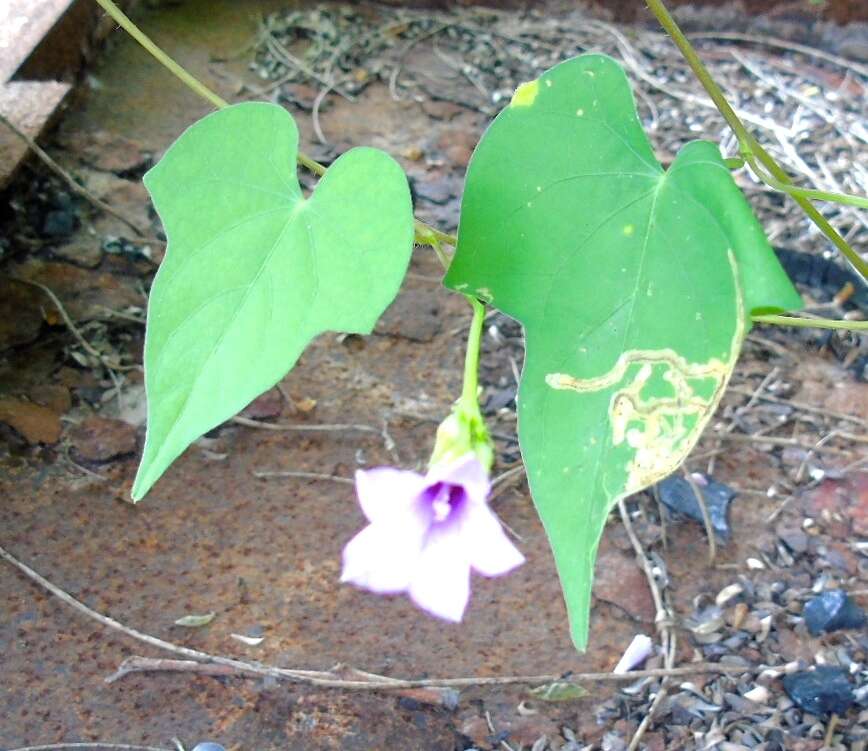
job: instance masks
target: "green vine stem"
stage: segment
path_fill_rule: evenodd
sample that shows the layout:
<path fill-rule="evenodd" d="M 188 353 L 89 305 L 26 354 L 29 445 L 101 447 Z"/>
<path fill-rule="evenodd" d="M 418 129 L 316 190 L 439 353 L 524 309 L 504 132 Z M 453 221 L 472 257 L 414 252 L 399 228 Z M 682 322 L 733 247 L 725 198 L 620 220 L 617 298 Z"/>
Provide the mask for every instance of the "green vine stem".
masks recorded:
<path fill-rule="evenodd" d="M 473 310 L 473 316 L 468 337 L 464 369 L 464 376 L 461 402 L 469 409 L 479 410 L 478 403 L 478 376 L 482 331 L 486 312 L 484 304 L 474 297 L 466 296 Z"/>
<path fill-rule="evenodd" d="M 832 242 L 864 279 L 868 280 L 868 264 L 847 242 L 812 204 L 809 197 L 800 194 L 802 189 L 792 192 L 793 185 L 791 177 L 759 143 L 746 128 L 726 99 L 722 91 L 707 70 L 696 52 L 661 0 L 646 0 L 649 8 L 680 51 L 688 64 L 738 139 L 742 155 L 747 163 L 757 159 L 779 184 L 786 187 L 786 191 L 816 225 Z M 829 200 L 827 195 L 823 200 Z"/>
<path fill-rule="evenodd" d="M 214 92 L 185 69 L 160 48 L 111 0 L 94 0 L 152 56 L 195 93 L 219 109 L 227 107 L 229 103 Z M 432 238 L 454 246 L 457 240 L 454 236 L 440 231 L 416 219 L 415 243 L 422 245 L 432 245 Z M 319 176 L 324 175 L 327 168 L 299 150 L 296 161 L 311 172 Z"/>
<path fill-rule="evenodd" d="M 854 321 L 804 318 L 782 315 L 758 315 L 752 317 L 752 321 L 756 323 L 807 328 L 814 328 L 859 331 L 868 331 L 868 321 Z"/>
<path fill-rule="evenodd" d="M 863 209 L 868 209 L 868 198 L 854 195 L 799 187 L 794 185 L 784 183 L 776 179 L 773 175 L 769 174 L 760 166 L 755 157 L 746 157 L 746 161 L 758 177 L 769 186 L 794 198 L 799 196 L 809 200 L 815 200 L 831 202 Z"/>
<path fill-rule="evenodd" d="M 228 103 L 211 90 L 166 54 L 127 17 L 112 0 L 95 0 L 99 5 L 130 35 L 159 62 L 163 65 L 192 90 L 218 108 L 227 107 Z"/>

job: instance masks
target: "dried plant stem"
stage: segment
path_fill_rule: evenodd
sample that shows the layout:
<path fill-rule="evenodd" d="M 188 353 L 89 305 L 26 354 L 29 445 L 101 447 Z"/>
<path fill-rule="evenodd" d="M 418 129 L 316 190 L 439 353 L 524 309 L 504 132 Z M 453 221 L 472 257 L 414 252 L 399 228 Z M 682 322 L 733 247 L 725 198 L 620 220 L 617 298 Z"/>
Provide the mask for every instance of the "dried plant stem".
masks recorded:
<path fill-rule="evenodd" d="M 639 670 L 621 674 L 609 673 L 577 673 L 523 676 L 508 676 L 415 680 L 403 680 L 338 666 L 332 671 L 317 674 L 338 676 L 342 674 L 350 674 L 369 679 L 364 681 L 334 680 L 326 687 L 362 690 L 401 690 L 417 688 L 461 688 L 491 685 L 530 685 L 551 683 L 555 681 L 580 683 L 603 682 L 630 682 L 646 678 L 666 678 L 696 675 L 704 673 L 721 674 L 740 674 L 758 672 L 753 669 L 739 668 L 712 663 L 697 663 L 693 665 L 670 669 Z M 104 680 L 108 683 L 112 683 L 131 673 L 164 672 L 174 672 L 227 677 L 261 678 L 262 672 L 191 660 L 178 660 L 132 656 L 125 659 L 114 673 Z M 306 683 L 311 681 L 305 679 L 293 678 L 296 682 Z M 283 675 L 271 675 L 277 679 L 288 679 Z M 314 685 L 327 685 L 320 682 Z"/>
<path fill-rule="evenodd" d="M 320 432 L 332 432 L 355 431 L 381 434 L 380 430 L 370 426 L 358 424 L 303 424 L 269 423 L 236 415 L 231 421 L 242 426 L 259 429 L 275 431 Z"/>
<path fill-rule="evenodd" d="M 642 543 L 634 529 L 623 499 L 618 501 L 618 507 L 621 518 L 636 555 L 637 561 L 645 574 L 657 612 L 655 619 L 661 638 L 666 674 L 663 678 L 657 694 L 649 709 L 636 731 L 626 751 L 636 751 L 656 712 L 667 693 L 667 678 L 676 674 L 677 668 L 673 667 L 677 644 L 675 634 L 671 627 L 672 614 L 657 583 L 653 568 Z M 637 671 L 625 673 L 627 675 L 637 675 Z"/>
<path fill-rule="evenodd" d="M 131 365 L 122 365 L 108 358 L 93 347 L 81 333 L 75 325 L 56 294 L 48 287 L 38 282 L 17 277 L 10 277 L 16 281 L 38 288 L 49 298 L 57 310 L 66 326 L 85 351 L 97 360 L 110 372 L 138 369 L 139 366 Z"/>
<path fill-rule="evenodd" d="M 275 470 L 273 471 L 254 471 L 253 475 L 258 478 L 262 479 L 283 478 L 290 478 L 333 481 L 338 483 L 353 485 L 355 484 L 353 480 L 335 475 L 303 471 L 285 470 Z"/>
<path fill-rule="evenodd" d="M 67 749 L 102 749 L 110 751 L 174 751 L 171 749 L 166 749 L 157 747 L 101 742 L 72 742 L 70 743 L 61 743 L 24 747 L 7 750 L 10 751 L 63 751 Z"/>
<path fill-rule="evenodd" d="M 802 402 L 793 401 L 782 398 L 766 393 L 756 395 L 758 400 L 789 406 L 795 410 L 824 416 L 844 421 L 848 421 L 868 428 L 868 420 L 863 419 L 856 416 L 838 412 L 831 411 L 827 409 Z M 738 386 L 734 386 L 730 385 L 728 390 L 733 393 L 752 396 L 755 393 Z"/>
<path fill-rule="evenodd" d="M 799 53 L 806 56 L 822 60 L 852 71 L 864 77 L 868 77 L 868 67 L 843 57 L 812 47 L 773 37 L 754 35 L 738 32 L 716 31 L 689 33 L 691 39 L 704 39 L 737 41 L 790 51 Z"/>
<path fill-rule="evenodd" d="M 642 542 L 637 535 L 623 499 L 618 502 L 618 510 L 636 556 L 637 561 L 645 574 L 657 612 L 655 619 L 663 650 L 663 658 L 667 675 L 663 676 L 660 686 L 654 699 L 627 747 L 627 751 L 636 751 L 651 723 L 654 718 L 654 714 L 660 706 L 667 693 L 668 678 L 677 674 L 679 668 L 675 668 L 675 653 L 677 645 L 675 634 L 671 627 L 672 621 L 672 613 L 666 603 Z M 639 671 L 625 673 L 625 675 L 637 675 Z"/>
<path fill-rule="evenodd" d="M 567 680 L 578 682 L 627 682 L 646 677 L 664 677 L 693 675 L 701 673 L 727 674 L 732 673 L 741 674 L 755 672 L 754 669 L 716 664 L 700 663 L 679 668 L 633 671 L 621 674 L 607 673 L 555 674 L 404 680 L 351 670 L 354 675 L 364 676 L 364 680 L 343 679 L 340 674 L 346 674 L 347 670 L 339 666 L 330 671 L 318 671 L 281 668 L 215 655 L 174 644 L 129 627 L 110 617 L 101 614 L 76 599 L 16 558 L 0 546 L 0 556 L 34 582 L 80 613 L 108 628 L 118 631 L 129 637 L 158 649 L 179 655 L 195 662 L 222 666 L 233 669 L 238 676 L 264 676 L 328 688 L 355 690 L 382 690 L 416 688 L 447 687 L 456 688 L 489 685 L 535 685 Z M 177 664 L 172 669 L 181 669 Z"/>
<path fill-rule="evenodd" d="M 824 748 L 831 748 L 833 739 L 834 733 L 839 721 L 839 718 L 837 714 L 833 713 L 830 717 L 828 722 L 823 745 Z"/>
<path fill-rule="evenodd" d="M 114 217 L 126 225 L 139 237 L 146 237 L 148 232 L 96 196 L 81 185 L 28 135 L 21 130 L 4 115 L 0 112 L 0 122 L 19 138 L 24 141 L 27 145 L 45 165 L 63 180 L 73 192 L 84 198 L 99 210 Z"/>
<path fill-rule="evenodd" d="M 708 543 L 708 547 L 709 565 L 713 566 L 716 558 L 716 542 L 715 535 L 708 508 L 705 498 L 698 484 L 689 471 L 684 470 L 683 475 L 688 483 L 698 504 L 701 511 Z"/>

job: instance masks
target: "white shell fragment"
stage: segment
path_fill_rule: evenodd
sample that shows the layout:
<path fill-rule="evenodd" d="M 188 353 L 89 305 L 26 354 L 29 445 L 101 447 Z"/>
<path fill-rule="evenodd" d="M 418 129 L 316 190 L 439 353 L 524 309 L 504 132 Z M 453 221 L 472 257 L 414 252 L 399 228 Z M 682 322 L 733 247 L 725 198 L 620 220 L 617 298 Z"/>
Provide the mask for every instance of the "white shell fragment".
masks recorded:
<path fill-rule="evenodd" d="M 230 637 L 246 645 L 251 646 L 257 646 L 264 641 L 265 637 L 252 637 L 240 634 L 235 633 L 231 633 Z"/>
<path fill-rule="evenodd" d="M 628 672 L 648 658 L 653 653 L 653 643 L 650 637 L 640 634 L 635 636 L 612 672 L 619 675 Z"/>
<path fill-rule="evenodd" d="M 739 583 L 735 583 L 723 588 L 717 595 L 715 601 L 716 605 L 722 607 L 744 591 L 743 585 Z"/>
<path fill-rule="evenodd" d="M 762 685 L 758 685 L 743 694 L 743 697 L 748 700 L 758 704 L 766 704 L 770 696 L 770 691 Z"/>

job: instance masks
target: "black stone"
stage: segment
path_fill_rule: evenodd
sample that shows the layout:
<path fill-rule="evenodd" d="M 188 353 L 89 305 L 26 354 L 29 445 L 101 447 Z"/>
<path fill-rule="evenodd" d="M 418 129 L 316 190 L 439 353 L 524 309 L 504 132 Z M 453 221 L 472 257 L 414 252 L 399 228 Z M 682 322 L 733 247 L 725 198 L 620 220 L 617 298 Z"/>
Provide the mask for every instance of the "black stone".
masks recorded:
<path fill-rule="evenodd" d="M 842 590 L 829 590 L 808 601 L 803 610 L 803 614 L 807 628 L 812 635 L 816 636 L 823 633 L 848 628 L 858 628 L 866 624 L 866 615 L 856 603 Z"/>
<path fill-rule="evenodd" d="M 672 475 L 657 484 L 657 488 L 661 502 L 672 512 L 683 515 L 704 525 L 703 514 L 690 483 L 681 476 Z M 737 493 L 726 485 L 708 478 L 705 486 L 700 482 L 696 483 L 705 501 L 713 530 L 721 540 L 726 541 L 731 537 L 728 516 L 729 504 Z"/>
<path fill-rule="evenodd" d="M 805 711 L 818 716 L 832 714 L 843 715 L 855 702 L 855 696 L 847 673 L 843 668 L 830 666 L 819 666 L 812 670 L 799 672 L 784 676 L 782 680 L 785 691 L 797 706 Z"/>
<path fill-rule="evenodd" d="M 75 230 L 77 225 L 77 218 L 73 212 L 62 210 L 56 210 L 46 213 L 43 224 L 43 231 L 44 235 L 54 238 L 62 238 L 70 236 Z"/>

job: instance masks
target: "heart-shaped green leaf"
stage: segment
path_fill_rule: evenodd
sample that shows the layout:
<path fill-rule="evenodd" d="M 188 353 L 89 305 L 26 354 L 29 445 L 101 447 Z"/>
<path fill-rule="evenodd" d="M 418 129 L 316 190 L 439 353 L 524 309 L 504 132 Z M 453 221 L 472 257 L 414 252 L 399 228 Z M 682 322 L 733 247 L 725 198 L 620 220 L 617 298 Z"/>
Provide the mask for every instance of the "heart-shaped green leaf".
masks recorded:
<path fill-rule="evenodd" d="M 398 164 L 383 152 L 367 148 L 351 149 L 332 165 L 309 198 L 303 197 L 295 171 L 298 135 L 294 121 L 283 108 L 262 102 L 232 106 L 207 116 L 186 131 L 144 179 L 164 226 L 170 244 L 151 291 L 145 347 L 145 376 L 148 405 L 147 439 L 132 498 L 139 500 L 174 459 L 195 439 L 230 417 L 284 376 L 313 337 L 328 330 L 367 334 L 396 294 L 407 269 L 413 243 L 412 205 L 406 178 Z"/>
<path fill-rule="evenodd" d="M 695 141 L 683 149 L 667 173 L 661 168 L 641 127 L 626 77 L 616 62 L 602 55 L 587 55 L 564 62 L 521 88 L 483 136 L 469 166 L 460 219 L 457 251 L 446 279 L 448 287 L 483 298 L 525 325 L 526 356 L 519 394 L 519 436 L 532 494 L 552 546 L 567 603 L 573 639 L 579 650 L 586 647 L 593 566 L 600 536 L 612 504 L 670 474 L 683 461 L 716 408 L 736 360 L 752 310 L 796 309 L 801 303 L 713 144 Z"/>

